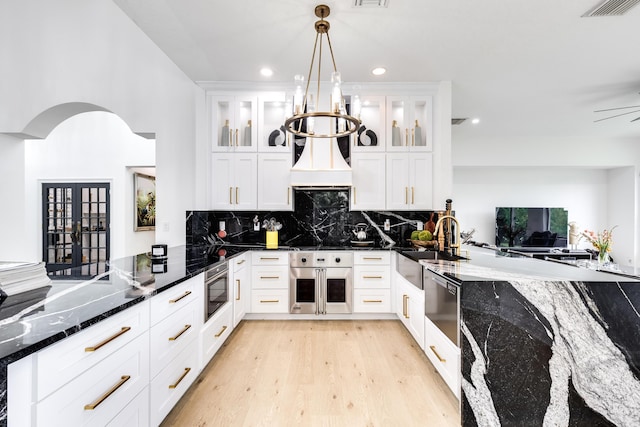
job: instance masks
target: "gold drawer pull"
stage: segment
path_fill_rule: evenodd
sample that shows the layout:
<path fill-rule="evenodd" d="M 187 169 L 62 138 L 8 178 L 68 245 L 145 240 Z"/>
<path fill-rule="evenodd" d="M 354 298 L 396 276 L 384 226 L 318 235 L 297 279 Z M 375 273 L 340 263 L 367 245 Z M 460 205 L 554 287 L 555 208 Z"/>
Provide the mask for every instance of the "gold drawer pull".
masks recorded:
<path fill-rule="evenodd" d="M 241 286 L 241 281 L 238 279 L 236 279 L 237 285 L 237 290 L 236 301 L 239 301 L 240 299 Z"/>
<path fill-rule="evenodd" d="M 363 300 L 364 303 L 381 303 L 384 301 L 380 300 Z"/>
<path fill-rule="evenodd" d="M 186 297 L 192 293 L 191 291 L 185 291 L 185 293 L 179 297 L 168 301 L 170 302 L 168 303 L 172 304 L 177 302 Z"/>
<path fill-rule="evenodd" d="M 382 257 L 363 257 L 364 260 L 382 260 Z"/>
<path fill-rule="evenodd" d="M 411 204 L 415 204 L 415 190 L 413 186 L 411 186 Z"/>
<path fill-rule="evenodd" d="M 239 198 L 239 187 L 236 187 L 235 190 L 235 196 L 236 204 L 239 204 L 240 203 Z"/>
<path fill-rule="evenodd" d="M 179 378 L 175 383 L 168 386 L 169 389 L 175 389 L 186 376 L 189 372 L 190 372 L 191 368 L 187 367 Z"/>
<path fill-rule="evenodd" d="M 245 262 L 244 258 L 243 260 L 240 260 L 235 264 L 239 265 L 243 264 Z"/>
<path fill-rule="evenodd" d="M 125 375 L 121 377 L 120 381 L 116 384 L 109 390 L 100 397 L 94 402 L 90 404 L 84 405 L 84 410 L 93 410 L 96 408 L 105 400 L 112 394 L 116 391 L 125 383 L 130 379 L 130 375 Z"/>
<path fill-rule="evenodd" d="M 169 337 L 168 340 L 170 341 L 174 341 L 176 340 L 184 333 L 189 329 L 192 327 L 190 326 L 192 325 L 188 324 L 184 326 L 184 327 L 178 334 L 173 337 Z"/>
<path fill-rule="evenodd" d="M 409 318 L 408 311 L 408 301 L 409 297 L 407 295 L 403 295 L 403 316 L 408 319 Z"/>
<path fill-rule="evenodd" d="M 260 260 L 279 260 L 279 257 L 260 257 Z"/>
<path fill-rule="evenodd" d="M 380 276 L 363 276 L 364 279 L 381 279 L 384 277 Z"/>
<path fill-rule="evenodd" d="M 281 277 L 277 276 L 260 276 L 260 279 L 278 279 Z"/>
<path fill-rule="evenodd" d="M 260 303 L 277 303 L 280 301 L 277 299 L 275 300 L 260 300 Z"/>
<path fill-rule="evenodd" d="M 446 361 L 446 359 L 442 358 L 437 352 L 435 346 L 434 347 L 433 345 L 429 347 L 431 350 L 435 355 L 440 362 L 445 363 Z"/>
<path fill-rule="evenodd" d="M 232 195 L 233 187 L 229 187 L 229 204 L 233 204 L 232 199 Z"/>
<path fill-rule="evenodd" d="M 132 329 L 130 328 L 132 327 L 124 326 L 126 327 L 122 327 L 120 331 L 108 338 L 96 345 L 91 347 L 87 347 L 85 348 L 85 352 L 92 352 L 97 350 Z"/>
<path fill-rule="evenodd" d="M 219 337 L 226 331 L 227 327 L 226 325 L 224 326 L 223 326 L 219 333 L 218 332 L 215 336 L 216 338 Z"/>

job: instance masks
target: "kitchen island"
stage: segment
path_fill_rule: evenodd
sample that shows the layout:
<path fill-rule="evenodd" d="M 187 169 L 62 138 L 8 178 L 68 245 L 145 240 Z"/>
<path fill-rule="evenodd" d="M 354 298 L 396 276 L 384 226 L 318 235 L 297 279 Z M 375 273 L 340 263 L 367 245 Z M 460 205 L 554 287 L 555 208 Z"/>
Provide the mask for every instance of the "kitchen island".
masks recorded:
<path fill-rule="evenodd" d="M 467 426 L 529 425 L 578 426 L 640 426 L 640 281 L 627 277 L 527 258 L 512 258 L 487 249 L 471 249 L 467 261 L 422 260 L 424 266 L 460 285 L 462 391 L 461 395 L 462 425 Z"/>

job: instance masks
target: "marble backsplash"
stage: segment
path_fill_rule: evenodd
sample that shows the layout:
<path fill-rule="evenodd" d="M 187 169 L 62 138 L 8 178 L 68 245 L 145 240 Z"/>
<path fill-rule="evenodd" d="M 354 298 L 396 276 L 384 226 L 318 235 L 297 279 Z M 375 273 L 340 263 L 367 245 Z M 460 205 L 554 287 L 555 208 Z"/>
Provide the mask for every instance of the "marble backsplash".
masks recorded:
<path fill-rule="evenodd" d="M 350 211 L 349 206 L 349 190 L 296 190 L 295 195 L 293 212 L 276 211 L 272 212 L 257 211 L 187 211 L 186 220 L 186 244 L 195 246 L 222 243 L 218 233 L 222 220 L 227 235 L 221 240 L 235 244 L 264 244 L 266 237 L 263 221 L 273 218 L 282 225 L 279 234 L 279 245 L 296 247 L 319 246 L 352 246 L 352 241 L 358 241 L 353 231 L 359 223 L 364 225 L 371 247 L 383 248 L 409 246 L 408 239 L 419 223 L 437 222 L 438 213 L 433 211 Z M 258 222 L 261 229 L 254 231 L 254 221 Z M 389 223 L 389 230 L 385 231 L 384 223 L 387 219 Z"/>

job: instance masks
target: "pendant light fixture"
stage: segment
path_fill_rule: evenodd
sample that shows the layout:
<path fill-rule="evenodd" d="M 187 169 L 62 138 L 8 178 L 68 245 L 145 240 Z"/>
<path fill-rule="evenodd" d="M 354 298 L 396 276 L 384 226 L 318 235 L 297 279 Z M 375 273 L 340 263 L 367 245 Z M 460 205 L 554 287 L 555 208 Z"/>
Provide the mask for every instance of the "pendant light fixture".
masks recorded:
<path fill-rule="evenodd" d="M 285 130 L 298 137 L 325 138 L 336 138 L 346 136 L 356 132 L 361 123 L 358 118 L 359 112 L 355 110 L 360 103 L 352 102 L 351 115 L 347 113 L 345 101 L 342 92 L 342 85 L 341 76 L 337 69 L 329 34 L 330 23 L 324 19 L 330 14 L 330 8 L 326 5 L 317 5 L 315 9 L 315 15 L 320 18 L 314 25 L 316 32 L 316 36 L 306 85 L 303 93 L 304 76 L 295 75 L 295 91 L 293 99 L 293 107 L 292 116 L 285 120 Z M 317 111 L 320 100 L 320 87 L 322 60 L 322 53 L 324 36 L 326 36 L 333 67 L 333 71 L 331 75 L 331 88 L 329 108 L 325 111 Z M 315 64 L 317 68 L 317 88 L 315 96 L 309 93 L 309 88 Z M 330 122 L 326 126 L 315 126 L 316 119 Z M 318 133 L 314 132 L 316 128 L 323 130 Z M 318 57 L 316 63 L 316 52 Z"/>

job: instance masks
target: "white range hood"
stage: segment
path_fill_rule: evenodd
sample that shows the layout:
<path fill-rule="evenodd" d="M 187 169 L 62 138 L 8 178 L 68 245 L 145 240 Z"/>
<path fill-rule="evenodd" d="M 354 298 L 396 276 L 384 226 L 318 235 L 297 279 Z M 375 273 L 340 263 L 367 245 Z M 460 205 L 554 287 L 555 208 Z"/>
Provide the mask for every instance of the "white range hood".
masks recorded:
<path fill-rule="evenodd" d="M 342 157 L 335 138 L 307 138 L 304 149 L 299 159 L 291 170 L 291 187 L 297 187 L 316 188 L 339 187 L 350 187 L 352 184 L 352 172 L 351 168 Z"/>

